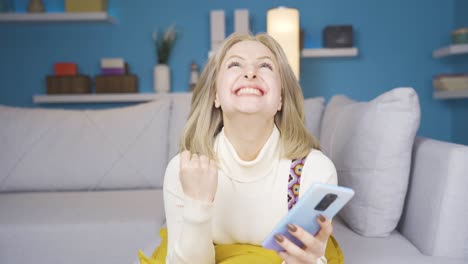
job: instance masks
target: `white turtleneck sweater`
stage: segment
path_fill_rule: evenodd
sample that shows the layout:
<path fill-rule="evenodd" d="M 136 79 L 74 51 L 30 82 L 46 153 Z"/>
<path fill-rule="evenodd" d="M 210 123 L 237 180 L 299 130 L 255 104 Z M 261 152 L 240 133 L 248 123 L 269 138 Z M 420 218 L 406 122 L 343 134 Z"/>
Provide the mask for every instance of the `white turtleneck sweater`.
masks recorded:
<path fill-rule="evenodd" d="M 274 227 L 288 211 L 287 195 L 288 187 L 288 179 L 291 161 L 280 157 L 280 131 L 275 126 L 270 136 L 254 161 L 242 161 L 233 146 L 226 137 L 223 130 L 217 135 L 214 145 L 214 149 L 219 159 L 218 184 L 215 198 L 212 203 L 201 202 L 190 198 L 184 194 L 179 178 L 179 155 L 173 158 L 168 165 L 165 176 L 164 185 L 164 196 L 165 208 L 168 231 L 168 247 L 167 264 L 177 264 L 181 263 L 204 264 L 215 263 L 214 253 L 214 244 L 233 244 L 238 243 L 260 245 L 265 237 L 272 231 Z M 320 183 L 337 184 L 337 176 L 335 166 L 321 151 L 311 149 L 302 171 L 299 198 L 303 195 L 312 183 Z M 326 259 L 322 256 L 317 263 L 327 263 Z"/>

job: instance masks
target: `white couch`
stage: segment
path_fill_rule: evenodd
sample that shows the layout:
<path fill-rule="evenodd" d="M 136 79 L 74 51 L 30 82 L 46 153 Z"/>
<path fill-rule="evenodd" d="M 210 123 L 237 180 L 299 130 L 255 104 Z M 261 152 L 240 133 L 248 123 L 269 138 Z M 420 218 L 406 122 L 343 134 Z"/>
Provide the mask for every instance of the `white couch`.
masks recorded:
<path fill-rule="evenodd" d="M 137 249 L 143 249 L 148 256 L 159 242 L 158 231 L 165 221 L 161 187 L 166 164 L 177 153 L 179 137 L 190 106 L 190 94 L 174 94 L 151 102 L 128 107 L 103 110 L 85 110 L 31 109 L 0 106 L 0 264 L 33 263 L 133 263 L 137 258 Z M 410 131 L 406 137 L 411 138 L 407 165 L 408 177 L 401 177 L 403 205 L 394 223 L 400 222 L 396 229 L 388 221 L 382 226 L 391 232 L 388 236 L 376 235 L 367 238 L 366 231 L 379 232 L 379 218 L 374 216 L 366 220 L 367 225 L 360 226 L 359 216 L 353 216 L 354 208 L 362 214 L 362 207 L 372 211 L 373 199 L 366 189 L 356 193 L 356 204 L 350 204 L 350 209 L 334 220 L 335 235 L 341 246 L 347 263 L 440 263 L 449 264 L 468 263 L 468 191 L 468 147 L 424 138 L 415 139 L 413 147 L 414 133 Z M 323 98 L 312 98 L 305 101 L 307 127 L 322 140 L 323 151 L 336 163 L 340 181 L 354 188 L 352 180 L 356 175 L 346 176 L 348 159 L 356 158 L 339 149 L 339 137 L 351 136 L 356 141 L 365 132 L 340 134 L 343 129 L 343 120 L 351 118 L 337 116 L 337 110 L 325 108 Z M 362 110 L 366 103 L 355 103 L 353 107 L 360 115 L 368 117 L 373 108 Z M 367 122 L 364 118 L 351 123 Z M 367 187 L 361 185 L 355 187 L 359 190 Z"/>

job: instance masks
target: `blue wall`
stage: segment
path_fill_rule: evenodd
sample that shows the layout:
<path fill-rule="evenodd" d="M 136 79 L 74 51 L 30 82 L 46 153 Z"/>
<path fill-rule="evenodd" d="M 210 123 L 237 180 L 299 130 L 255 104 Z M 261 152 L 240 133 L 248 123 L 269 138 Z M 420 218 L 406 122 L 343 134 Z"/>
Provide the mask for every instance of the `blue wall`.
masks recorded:
<path fill-rule="evenodd" d="M 266 11 L 270 8 L 282 5 L 299 8 L 301 16 L 301 25 L 313 46 L 321 43 L 321 30 L 328 24 L 352 24 L 355 29 L 355 42 L 361 54 L 356 58 L 301 59 L 301 83 L 306 97 L 324 96 L 328 99 L 333 95 L 342 93 L 358 100 L 368 100 L 397 86 L 413 86 L 419 93 L 423 116 L 419 134 L 443 140 L 452 140 L 452 106 L 442 101 L 432 99 L 432 88 L 431 79 L 434 74 L 453 71 L 453 64 L 446 61 L 434 60 L 431 56 L 433 50 L 447 44 L 454 22 L 455 0 L 442 1 L 438 0 L 398 0 L 386 1 L 364 0 L 334 0 L 270 1 L 184 0 L 162 1 L 155 0 L 137 1 L 109 0 L 109 12 L 118 19 L 116 24 L 96 23 L 4 24 L 0 24 L 0 104 L 33 107 L 32 95 L 45 93 L 45 76 L 53 72 L 52 64 L 59 61 L 73 61 L 79 64 L 79 72 L 93 76 L 99 74 L 99 60 L 103 57 L 123 57 L 129 64 L 132 72 L 138 74 L 140 83 L 140 92 L 152 92 L 152 71 L 155 61 L 151 32 L 156 28 L 165 28 L 175 22 L 181 33 L 170 60 L 172 72 L 173 91 L 186 91 L 189 78 L 189 65 L 193 59 L 200 65 L 205 65 L 209 46 L 209 11 L 215 9 L 224 9 L 227 16 L 227 33 L 232 33 L 234 9 L 249 8 L 253 33 L 266 31 Z M 63 0 L 44 1 L 50 11 L 63 11 Z M 17 10 L 25 10 L 27 0 L 17 0 Z"/>
<path fill-rule="evenodd" d="M 462 144 L 468 145 L 468 99 L 462 99 L 456 100 L 450 103 L 453 110 L 452 141 Z M 464 27 L 468 27 L 468 1 L 464 0 L 455 0 L 455 19 L 454 23 L 455 25 L 454 29 Z M 462 56 L 454 57 L 451 62 L 454 64 L 453 71 L 458 72 L 468 72 L 468 55 L 464 55 Z"/>

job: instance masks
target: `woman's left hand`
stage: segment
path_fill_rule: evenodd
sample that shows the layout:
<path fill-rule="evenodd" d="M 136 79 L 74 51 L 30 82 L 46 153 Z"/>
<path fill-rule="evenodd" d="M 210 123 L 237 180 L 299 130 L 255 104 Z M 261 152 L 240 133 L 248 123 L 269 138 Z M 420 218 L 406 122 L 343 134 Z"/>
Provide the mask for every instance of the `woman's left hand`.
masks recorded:
<path fill-rule="evenodd" d="M 330 220 L 321 215 L 316 219 L 322 229 L 314 236 L 302 228 L 296 225 L 289 224 L 288 227 L 289 232 L 304 244 L 303 248 L 299 247 L 282 235 L 275 235 L 276 242 L 284 248 L 286 252 L 279 252 L 280 257 L 288 264 L 317 263 L 317 260 L 324 255 L 327 241 L 333 230 L 332 224 Z"/>

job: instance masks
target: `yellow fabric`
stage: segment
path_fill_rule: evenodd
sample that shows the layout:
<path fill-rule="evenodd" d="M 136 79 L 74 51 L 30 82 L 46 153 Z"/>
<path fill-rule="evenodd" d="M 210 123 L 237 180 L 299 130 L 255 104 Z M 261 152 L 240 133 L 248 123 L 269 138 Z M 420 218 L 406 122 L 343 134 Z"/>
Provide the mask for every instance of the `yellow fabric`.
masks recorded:
<path fill-rule="evenodd" d="M 244 244 L 229 244 L 227 245 L 215 245 L 215 253 L 216 263 L 221 264 L 243 264 L 247 263 L 266 264 L 279 264 L 283 261 L 276 253 L 275 251 L 264 249 L 263 247 Z M 140 249 L 138 252 L 140 264 L 165 264 L 165 260 L 167 253 L 167 228 L 162 228 L 159 233 L 161 238 L 160 246 L 154 251 L 150 258 L 146 257 Z M 325 256 L 329 264 L 344 264 L 344 256 L 337 242 L 332 235 L 329 237 L 326 249 Z"/>
<path fill-rule="evenodd" d="M 139 261 L 140 259 L 140 264 L 164 264 L 166 259 L 168 243 L 167 234 L 167 228 L 161 228 L 159 232 L 159 233 L 161 240 L 159 247 L 157 247 L 153 253 L 150 258 L 147 258 L 141 250 L 138 251 Z"/>
<path fill-rule="evenodd" d="M 331 235 L 328 240 L 327 247 L 326 245 L 325 258 L 327 259 L 327 263 L 332 264 L 344 264 L 344 256 L 338 243 L 335 238 Z"/>

